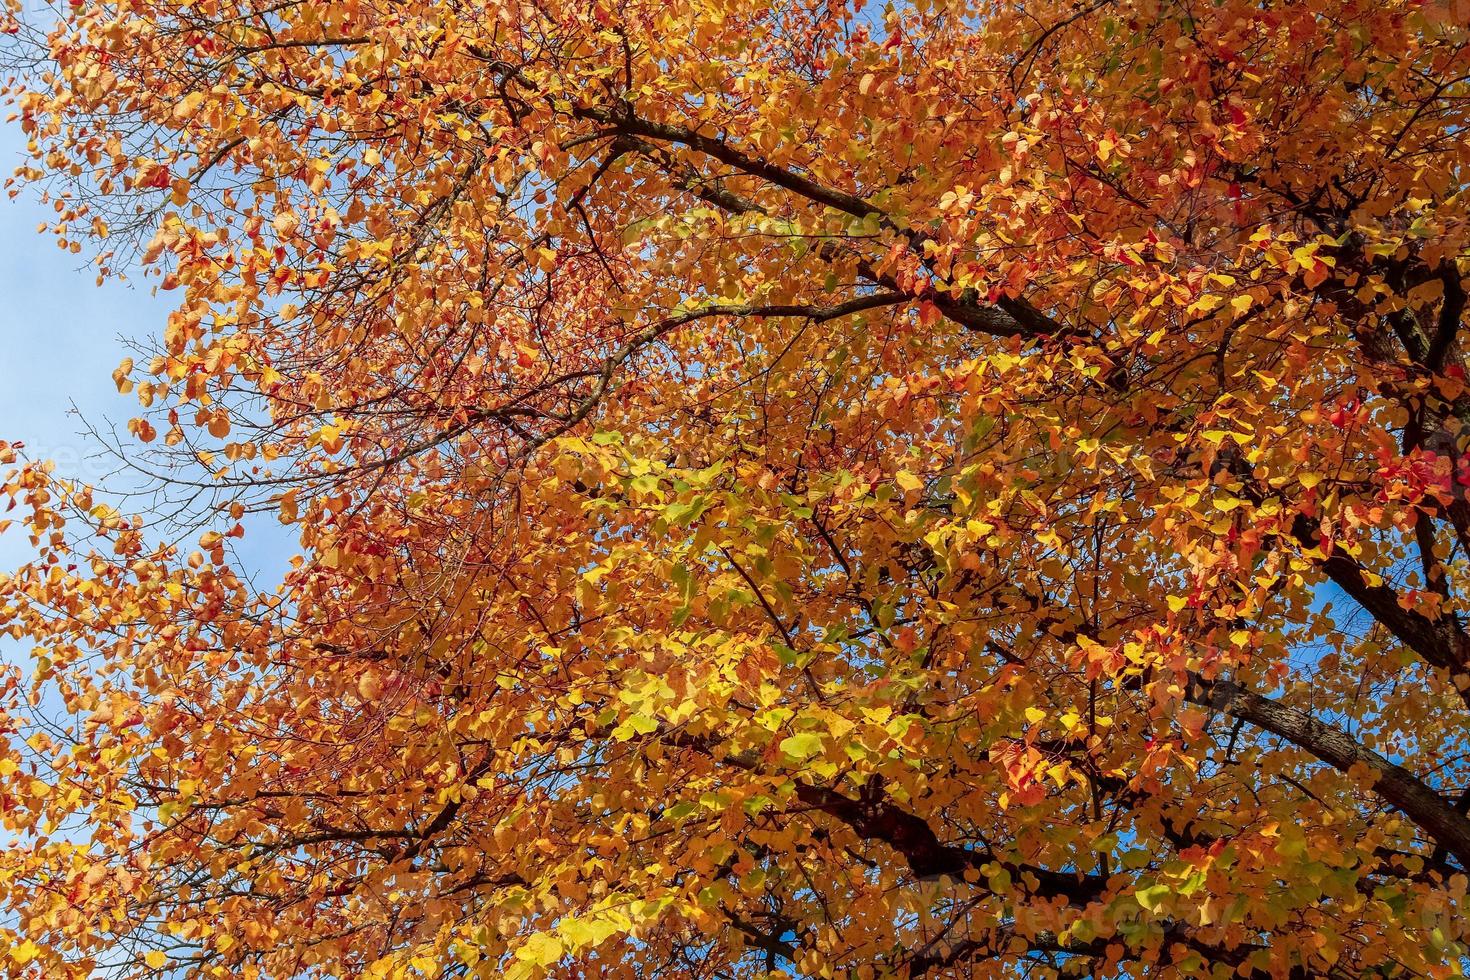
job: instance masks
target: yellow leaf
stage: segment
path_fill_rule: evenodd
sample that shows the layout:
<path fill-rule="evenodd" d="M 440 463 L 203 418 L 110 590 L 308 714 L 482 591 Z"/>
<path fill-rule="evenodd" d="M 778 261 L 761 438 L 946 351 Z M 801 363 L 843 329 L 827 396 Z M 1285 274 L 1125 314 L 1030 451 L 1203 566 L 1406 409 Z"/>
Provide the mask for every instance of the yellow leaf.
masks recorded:
<path fill-rule="evenodd" d="M 199 91 L 193 91 L 177 101 L 174 106 L 173 115 L 176 120 L 187 120 L 196 112 L 203 100 L 204 94 Z"/>
<path fill-rule="evenodd" d="M 359 677 L 357 686 L 360 695 L 365 701 L 372 702 L 376 701 L 381 697 L 383 690 L 382 677 L 376 670 L 368 670 Z"/>
<path fill-rule="evenodd" d="M 342 430 L 339 426 L 327 424 L 321 427 L 318 434 L 320 443 L 323 449 L 330 453 L 337 453 L 342 447 Z"/>
<path fill-rule="evenodd" d="M 541 933 L 537 933 L 528 938 L 515 952 L 515 958 L 540 966 L 550 966 L 562 957 L 563 949 L 562 944 L 556 937 Z"/>

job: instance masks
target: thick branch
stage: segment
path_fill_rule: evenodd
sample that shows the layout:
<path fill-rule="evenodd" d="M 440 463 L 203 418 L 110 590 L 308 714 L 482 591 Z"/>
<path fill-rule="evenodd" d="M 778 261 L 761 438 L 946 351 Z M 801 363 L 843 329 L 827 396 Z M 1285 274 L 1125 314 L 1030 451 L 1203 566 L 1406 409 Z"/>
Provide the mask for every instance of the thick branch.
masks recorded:
<path fill-rule="evenodd" d="M 1043 899 L 1064 898 L 1069 904 L 1084 906 L 1102 896 L 1107 891 L 1107 880 L 1101 876 L 1058 871 L 1004 860 L 988 849 L 974 849 L 941 842 L 934 830 L 925 820 L 886 799 L 871 801 L 856 800 L 827 788 L 798 782 L 795 793 L 801 802 L 842 822 L 860 838 L 883 842 L 900 854 L 918 878 L 930 878 L 945 875 L 961 876 L 967 870 L 978 871 L 990 864 L 1002 866 L 1025 890 Z"/>
<path fill-rule="evenodd" d="M 1452 681 L 1465 699 L 1470 699 L 1470 690 L 1462 685 L 1470 668 L 1470 637 L 1451 616 L 1432 618 L 1405 606 L 1397 590 L 1381 582 L 1371 582 L 1362 566 L 1355 560 L 1340 550 L 1334 550 L 1319 563 L 1325 574 L 1378 621 L 1430 665 L 1450 672 Z M 1321 547 L 1321 538 L 1315 523 L 1304 515 L 1297 515 L 1291 524 L 1291 536 L 1307 549 Z"/>
<path fill-rule="evenodd" d="M 813 201 L 859 218 L 882 213 L 860 198 L 816 183 L 807 177 L 754 158 L 724 142 L 683 127 L 670 126 L 590 108 L 588 117 L 613 126 L 638 152 L 671 178 L 675 186 L 730 214 L 769 213 L 761 205 L 728 189 L 721 180 L 705 179 L 688 163 L 680 164 L 648 139 L 680 144 L 733 167 L 741 173 L 761 179 Z M 980 304 L 971 296 L 936 292 L 927 297 L 947 319 L 970 330 L 1000 336 L 1042 337 L 1063 335 L 1067 329 L 1024 299 L 1003 297 L 993 305 Z M 854 261 L 859 275 L 866 280 L 891 290 L 900 290 L 897 280 L 830 240 L 815 250 L 827 262 Z M 891 230 L 921 249 L 922 236 L 886 223 Z"/>
<path fill-rule="evenodd" d="M 1470 819 L 1410 772 L 1358 742 L 1339 728 L 1321 722 L 1304 711 L 1255 694 L 1229 680 L 1208 681 L 1193 675 L 1187 694 L 1188 699 L 1224 712 L 1281 737 L 1345 774 L 1356 766 L 1364 767 L 1373 777 L 1372 791 L 1405 815 L 1432 840 L 1457 858 L 1462 865 L 1470 868 Z"/>

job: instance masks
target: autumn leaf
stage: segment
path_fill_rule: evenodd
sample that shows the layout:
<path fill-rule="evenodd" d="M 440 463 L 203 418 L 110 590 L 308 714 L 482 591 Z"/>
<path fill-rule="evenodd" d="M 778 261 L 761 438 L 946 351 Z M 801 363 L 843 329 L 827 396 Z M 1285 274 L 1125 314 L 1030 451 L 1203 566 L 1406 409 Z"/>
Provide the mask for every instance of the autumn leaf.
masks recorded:
<path fill-rule="evenodd" d="M 634 0 L 467 6 L 435 0 L 266 6 L 74 0 L 60 20 L 17 10 L 6 92 L 25 137 L 12 189 L 46 204 L 44 234 L 110 279 L 151 282 L 171 308 L 134 332 L 110 384 L 139 402 L 92 487 L 20 443 L 0 442 L 0 501 L 12 565 L 2 574 L 0 976 L 339 977 L 641 977 L 1458 976 L 1466 962 L 1470 684 L 1470 281 L 1470 39 L 1452 2 L 1132 4 Z"/>

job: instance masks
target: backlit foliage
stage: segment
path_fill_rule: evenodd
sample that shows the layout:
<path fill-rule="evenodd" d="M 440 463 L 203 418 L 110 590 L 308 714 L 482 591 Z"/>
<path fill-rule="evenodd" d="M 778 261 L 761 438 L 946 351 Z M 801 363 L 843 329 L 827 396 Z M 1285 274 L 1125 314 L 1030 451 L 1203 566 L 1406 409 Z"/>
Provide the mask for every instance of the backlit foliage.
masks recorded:
<path fill-rule="evenodd" d="M 1470 10 L 1466 0 L 1040 0 L 892 5 L 819 0 L 77 0 L 9 22 L 10 94 L 31 144 L 14 189 L 54 201 L 56 243 L 174 292 L 168 324 L 114 379 L 141 404 L 118 449 L 158 490 L 137 517 L 8 447 L 3 492 L 37 559 L 0 579 L 0 626 L 34 663 L 4 677 L 0 972 L 17 977 L 294 977 L 1459 976 L 1470 939 L 1470 390 L 1465 357 Z M 300 553 L 279 583 L 252 580 L 232 550 L 254 513 L 299 532 Z"/>

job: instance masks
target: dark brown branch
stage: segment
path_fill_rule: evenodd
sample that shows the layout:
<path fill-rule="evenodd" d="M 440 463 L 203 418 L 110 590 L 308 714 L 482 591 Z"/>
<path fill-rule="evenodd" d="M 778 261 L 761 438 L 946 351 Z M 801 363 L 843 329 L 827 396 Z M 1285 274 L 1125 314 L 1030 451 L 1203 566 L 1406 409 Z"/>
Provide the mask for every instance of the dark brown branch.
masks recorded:
<path fill-rule="evenodd" d="M 722 181 L 702 178 L 692 166 L 677 162 L 647 139 L 676 143 L 704 153 L 750 176 L 761 178 L 807 199 L 857 217 L 882 214 L 879 210 L 860 198 L 821 185 L 804 176 L 758 160 L 720 141 L 681 127 L 672 127 L 598 109 L 582 110 L 589 117 L 608 124 L 633 143 L 638 152 L 671 178 L 675 186 L 730 214 L 769 213 L 761 205 L 729 190 Z M 1000 336 L 1042 337 L 1063 335 L 1065 328 L 1024 299 L 1003 297 L 993 305 L 982 305 L 969 295 L 958 296 L 937 292 L 927 297 L 945 317 L 969 330 Z M 858 274 L 870 282 L 898 292 L 898 281 L 830 240 L 815 250 L 827 262 L 855 261 Z M 889 223 L 885 226 L 921 249 L 923 237 Z"/>
<path fill-rule="evenodd" d="M 1344 774 L 1360 766 L 1373 777 L 1372 791 L 1412 820 L 1429 839 L 1456 857 L 1463 867 L 1470 867 L 1470 819 L 1412 773 L 1366 747 L 1335 726 L 1321 722 L 1304 711 L 1261 696 L 1229 680 L 1208 681 L 1196 675 L 1191 677 L 1187 697 L 1193 702 L 1215 708 L 1293 743 Z"/>

